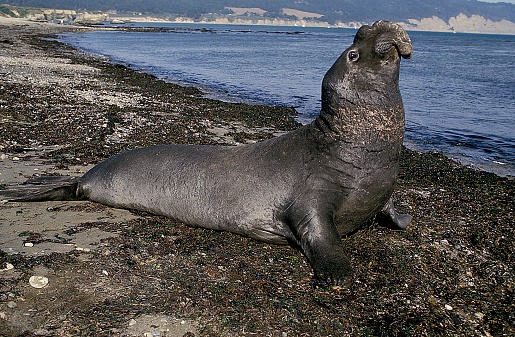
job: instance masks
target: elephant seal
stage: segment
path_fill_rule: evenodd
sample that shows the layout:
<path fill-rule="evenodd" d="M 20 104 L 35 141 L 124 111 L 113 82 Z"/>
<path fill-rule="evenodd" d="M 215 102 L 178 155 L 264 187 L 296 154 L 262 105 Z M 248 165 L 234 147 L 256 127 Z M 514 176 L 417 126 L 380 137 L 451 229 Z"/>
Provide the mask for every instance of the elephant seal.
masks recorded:
<path fill-rule="evenodd" d="M 289 243 L 300 248 L 309 261 L 317 278 L 336 285 L 344 284 L 351 274 L 351 267 L 342 245 L 341 236 L 354 230 L 376 216 L 395 228 L 405 228 L 411 219 L 410 215 L 396 215 L 391 198 L 398 172 L 398 164 L 404 133 L 404 110 L 398 85 L 400 57 L 409 58 L 413 54 L 409 35 L 397 24 L 380 20 L 371 26 L 364 26 L 359 29 L 351 46 L 345 50 L 325 75 L 322 85 L 322 108 L 320 114 L 312 123 L 279 137 L 249 145 L 234 147 L 199 145 L 162 145 L 137 149 L 119 154 L 100 163 L 77 180 L 47 191 L 23 197 L 17 200 L 41 200 L 86 199 L 114 207 L 140 210 L 174 218 L 190 225 L 228 231 L 270 243 L 281 244 Z"/>

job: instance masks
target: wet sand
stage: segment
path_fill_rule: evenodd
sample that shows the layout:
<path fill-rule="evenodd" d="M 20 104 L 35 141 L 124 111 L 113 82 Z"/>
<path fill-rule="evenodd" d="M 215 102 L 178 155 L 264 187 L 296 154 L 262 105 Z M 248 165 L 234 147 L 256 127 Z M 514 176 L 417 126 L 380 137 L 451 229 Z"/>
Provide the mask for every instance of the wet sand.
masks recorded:
<path fill-rule="evenodd" d="M 166 218 L 138 212 L 119 210 L 88 202 L 0 203 L 0 331 L 6 336 L 141 336 L 157 331 L 162 336 L 440 336 L 498 336 L 515 334 L 514 227 L 515 182 L 489 173 L 471 170 L 436 154 L 426 154 L 405 150 L 402 157 L 401 172 L 395 198 L 398 210 L 414 215 L 414 221 L 406 231 L 393 231 L 370 224 L 343 240 L 356 272 L 349 288 L 324 287 L 313 283 L 311 271 L 303 255 L 293 248 L 261 243 L 232 234 L 189 227 Z M 37 175 L 80 175 L 96 163 L 123 150 L 161 143 L 181 143 L 234 145 L 267 139 L 297 127 L 290 108 L 226 103 L 205 98 L 198 89 L 177 86 L 91 56 L 51 40 L 40 40 L 40 36 L 82 28 L 49 25 L 0 18 L 0 189 Z M 48 278 L 48 286 L 36 289 L 29 284 L 30 276 L 42 276 Z"/>

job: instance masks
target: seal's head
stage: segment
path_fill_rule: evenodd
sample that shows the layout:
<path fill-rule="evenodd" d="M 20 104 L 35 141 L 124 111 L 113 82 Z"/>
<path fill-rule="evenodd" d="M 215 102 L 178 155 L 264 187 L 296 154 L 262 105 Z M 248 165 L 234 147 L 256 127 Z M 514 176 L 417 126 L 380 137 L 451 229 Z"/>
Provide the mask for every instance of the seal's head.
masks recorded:
<path fill-rule="evenodd" d="M 358 31 L 351 46 L 346 50 L 342 54 L 325 75 L 322 86 L 322 115 L 336 123 L 333 127 L 345 125 L 355 125 L 361 122 L 358 117 L 366 111 L 393 111 L 404 115 L 401 97 L 398 85 L 399 75 L 400 58 L 410 58 L 412 54 L 412 45 L 409 37 L 402 27 L 395 23 L 384 21 L 379 21 L 370 26 L 362 26 Z"/>

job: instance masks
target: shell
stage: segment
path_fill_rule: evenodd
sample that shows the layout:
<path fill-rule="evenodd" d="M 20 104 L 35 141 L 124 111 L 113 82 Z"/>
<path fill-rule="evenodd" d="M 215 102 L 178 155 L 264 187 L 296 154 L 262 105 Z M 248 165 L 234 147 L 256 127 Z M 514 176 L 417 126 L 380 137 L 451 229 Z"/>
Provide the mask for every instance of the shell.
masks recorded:
<path fill-rule="evenodd" d="M 43 276 L 31 276 L 29 280 L 29 283 L 32 287 L 37 288 L 43 288 L 47 286 L 49 282 L 48 278 Z"/>

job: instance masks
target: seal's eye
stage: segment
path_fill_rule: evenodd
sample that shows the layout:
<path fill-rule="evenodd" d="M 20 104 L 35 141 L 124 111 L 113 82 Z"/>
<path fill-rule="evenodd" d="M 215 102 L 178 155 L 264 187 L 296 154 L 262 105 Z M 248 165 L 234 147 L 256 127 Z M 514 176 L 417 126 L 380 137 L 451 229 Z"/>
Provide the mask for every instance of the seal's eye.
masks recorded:
<path fill-rule="evenodd" d="M 359 53 L 358 52 L 353 50 L 348 53 L 348 59 L 351 61 L 357 61 L 359 57 Z"/>

